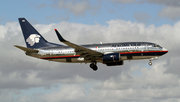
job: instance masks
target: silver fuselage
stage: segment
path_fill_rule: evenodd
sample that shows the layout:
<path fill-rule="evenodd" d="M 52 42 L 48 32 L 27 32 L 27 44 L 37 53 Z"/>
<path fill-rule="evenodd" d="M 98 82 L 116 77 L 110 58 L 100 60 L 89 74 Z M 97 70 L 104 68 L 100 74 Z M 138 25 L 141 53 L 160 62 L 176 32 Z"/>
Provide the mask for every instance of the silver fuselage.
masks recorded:
<path fill-rule="evenodd" d="M 154 43 L 144 42 L 127 42 L 123 43 L 110 43 L 102 44 L 98 44 L 80 45 L 83 47 L 99 52 L 104 53 L 102 54 L 119 53 L 120 55 L 121 60 L 128 60 L 147 59 L 156 59 L 160 56 L 168 52 L 168 50 Z M 83 55 L 80 56 L 80 53 L 76 53 L 74 48 L 72 48 L 68 46 L 60 46 L 58 47 L 41 48 L 37 49 L 40 51 L 37 53 L 25 53 L 28 55 L 34 57 L 51 61 L 63 62 L 76 63 L 91 63 L 92 60 L 85 59 Z M 98 56 L 94 59 L 98 62 L 104 63 L 103 62 L 103 56 Z"/>

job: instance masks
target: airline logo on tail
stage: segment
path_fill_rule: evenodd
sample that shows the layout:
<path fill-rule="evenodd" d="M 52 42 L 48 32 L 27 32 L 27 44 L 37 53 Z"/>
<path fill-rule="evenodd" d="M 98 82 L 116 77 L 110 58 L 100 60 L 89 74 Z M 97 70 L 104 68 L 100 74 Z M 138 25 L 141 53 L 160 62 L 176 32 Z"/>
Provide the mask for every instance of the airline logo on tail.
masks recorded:
<path fill-rule="evenodd" d="M 30 46 L 32 46 L 36 43 L 39 43 L 40 37 L 41 36 L 36 34 L 32 34 L 26 39 L 26 43 L 27 41 L 29 45 L 30 43 Z"/>

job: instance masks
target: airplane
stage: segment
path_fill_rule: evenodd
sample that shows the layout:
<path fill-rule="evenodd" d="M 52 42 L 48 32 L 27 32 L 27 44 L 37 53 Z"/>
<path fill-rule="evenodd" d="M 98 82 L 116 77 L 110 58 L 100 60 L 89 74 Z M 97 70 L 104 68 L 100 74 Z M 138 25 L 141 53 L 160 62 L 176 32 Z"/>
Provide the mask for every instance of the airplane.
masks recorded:
<path fill-rule="evenodd" d="M 43 38 L 43 37 L 28 21 L 24 18 L 18 18 L 21 27 L 25 42 L 27 47 L 17 46 L 19 45 L 13 45 L 16 47 L 24 51 L 26 55 L 40 59 L 59 62 L 74 63 L 90 63 L 90 68 L 92 68 L 95 72 L 98 68 L 96 63 L 102 63 L 107 65 L 108 66 L 115 66 L 122 65 L 124 64 L 124 60 L 134 60 L 145 59 L 149 59 L 149 64 L 151 67 L 152 63 L 151 60 L 155 60 L 159 57 L 167 53 L 169 51 L 157 44 L 149 42 L 129 42 L 111 43 L 107 43 L 79 45 L 73 43 L 64 39 L 58 31 L 59 30 L 55 29 L 55 32 L 60 42 L 61 42 L 68 46 L 66 46 L 49 42 Z"/>

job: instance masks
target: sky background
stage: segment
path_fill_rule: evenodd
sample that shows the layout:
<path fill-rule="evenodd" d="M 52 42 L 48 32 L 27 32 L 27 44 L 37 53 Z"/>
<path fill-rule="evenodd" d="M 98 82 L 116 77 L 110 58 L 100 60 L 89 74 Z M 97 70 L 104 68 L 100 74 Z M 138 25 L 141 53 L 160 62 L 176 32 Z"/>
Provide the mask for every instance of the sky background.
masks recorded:
<path fill-rule="evenodd" d="M 0 2 L 0 87 L 0 102 L 98 102 L 102 101 L 107 102 L 180 102 L 180 62 L 179 64 L 180 56 L 179 52 L 180 50 L 180 0 L 37 0 L 5 0 Z M 23 37 L 18 21 L 19 17 L 24 17 L 50 42 L 61 44 L 58 40 L 54 31 L 56 29 L 68 40 L 77 44 L 83 44 L 98 43 L 139 41 L 152 42 L 156 43 L 168 49 L 169 51 L 166 55 L 162 56 L 157 60 L 154 60 L 151 68 L 148 64 L 149 60 L 125 61 L 123 66 L 108 67 L 98 62 L 99 69 L 96 72 L 89 68 L 89 64 L 72 64 L 51 62 L 26 56 L 24 52 L 14 47 L 14 45 L 26 46 Z"/>

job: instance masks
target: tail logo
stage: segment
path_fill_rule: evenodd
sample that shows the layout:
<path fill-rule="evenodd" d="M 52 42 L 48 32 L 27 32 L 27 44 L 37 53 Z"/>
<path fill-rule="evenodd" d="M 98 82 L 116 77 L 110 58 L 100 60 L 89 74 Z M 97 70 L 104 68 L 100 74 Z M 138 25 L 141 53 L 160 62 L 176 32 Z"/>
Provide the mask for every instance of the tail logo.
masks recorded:
<path fill-rule="evenodd" d="M 26 40 L 27 43 L 31 45 L 29 46 L 33 46 L 35 43 L 39 43 L 40 37 L 40 35 L 35 34 L 31 34 Z"/>

